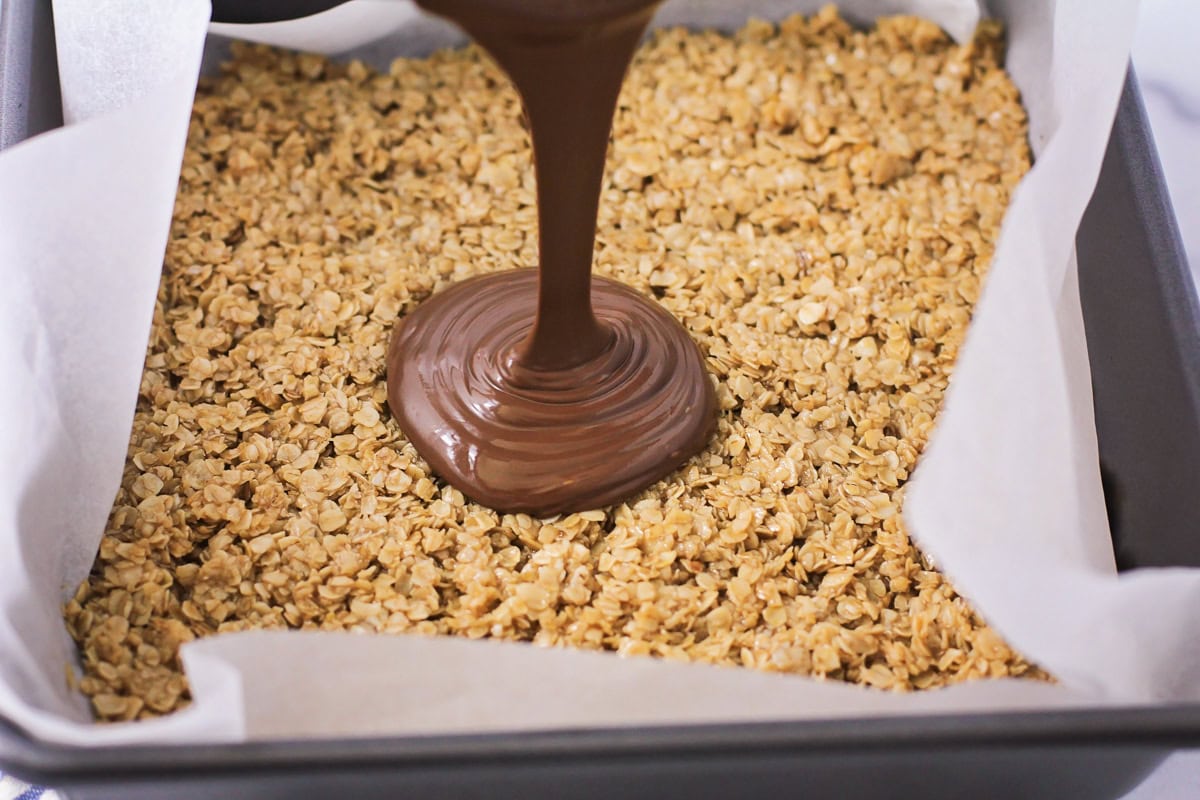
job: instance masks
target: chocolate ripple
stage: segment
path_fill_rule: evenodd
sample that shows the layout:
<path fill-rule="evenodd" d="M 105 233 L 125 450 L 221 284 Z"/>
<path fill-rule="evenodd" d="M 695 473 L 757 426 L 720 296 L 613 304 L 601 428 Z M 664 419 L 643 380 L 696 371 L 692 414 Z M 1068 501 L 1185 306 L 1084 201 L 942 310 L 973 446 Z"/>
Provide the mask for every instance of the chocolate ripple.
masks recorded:
<path fill-rule="evenodd" d="M 532 268 L 481 276 L 455 285 L 425 301 L 397 325 L 388 352 L 388 403 L 400 427 L 436 473 L 477 502 L 499 510 L 544 516 L 610 505 L 662 478 L 704 447 L 715 426 L 716 399 L 698 348 L 681 324 L 661 306 L 619 283 L 593 276 L 591 283 L 591 306 L 609 341 L 599 355 L 567 369 L 541 371 L 523 366 L 521 354 L 536 317 L 538 275 Z"/>

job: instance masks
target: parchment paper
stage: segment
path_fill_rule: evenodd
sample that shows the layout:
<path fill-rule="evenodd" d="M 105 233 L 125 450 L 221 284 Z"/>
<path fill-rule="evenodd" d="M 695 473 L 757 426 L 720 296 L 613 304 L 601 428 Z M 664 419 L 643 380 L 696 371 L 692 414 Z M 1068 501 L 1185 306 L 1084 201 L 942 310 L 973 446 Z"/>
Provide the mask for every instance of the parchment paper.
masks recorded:
<path fill-rule="evenodd" d="M 0 398 L 0 714 L 43 739 L 81 744 L 551 728 L 660 722 L 801 718 L 1200 700 L 1200 571 L 1180 569 L 1115 574 L 1100 488 L 1086 352 L 1073 261 L 1074 232 L 1094 184 L 1121 86 L 1136 15 L 1136 0 L 999 1 L 987 10 L 1009 20 L 1009 66 L 1030 113 L 1036 165 L 1017 192 L 939 427 L 908 493 L 906 518 L 923 548 L 1015 646 L 1061 679 L 1060 686 L 986 680 L 939 691 L 899 695 L 796 677 L 496 642 L 401 636 L 284 632 L 223 635 L 191 644 L 182 652 L 196 702 L 187 710 L 156 721 L 96 727 L 64 676 L 75 655 L 59 611 L 92 562 L 121 473 L 209 11 L 206 0 L 56 0 L 54 5 L 67 125 L 0 155 Z M 403 0 L 363 0 L 305 22 L 237 28 L 238 35 L 335 52 L 352 48 L 375 63 L 456 40 L 453 29 L 421 16 Z M 751 14 L 776 18 L 819 5 L 811 0 L 671 0 L 659 20 L 734 27 Z M 903 9 L 929 16 L 958 37 L 968 36 L 980 14 L 974 0 L 857 0 L 843 9 L 856 22 Z"/>

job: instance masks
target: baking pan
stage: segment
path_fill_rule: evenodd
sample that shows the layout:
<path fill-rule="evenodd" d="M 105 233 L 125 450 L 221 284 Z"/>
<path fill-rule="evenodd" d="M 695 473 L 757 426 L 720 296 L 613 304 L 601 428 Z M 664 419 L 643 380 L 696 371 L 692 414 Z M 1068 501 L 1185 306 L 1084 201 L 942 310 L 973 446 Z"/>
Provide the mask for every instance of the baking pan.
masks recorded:
<path fill-rule="evenodd" d="M 1080 293 L 1089 353 L 1102 476 L 1115 551 L 1120 568 L 1200 565 L 1200 307 L 1137 85 L 1131 70 L 1125 86 L 1095 192 L 1077 233 Z"/>
<path fill-rule="evenodd" d="M 74 800 L 137 800 L 141 798 L 395 798 L 623 798 L 780 796 L 902 798 L 1117 798 L 1134 786 L 1174 749 L 1200 746 L 1200 704 L 1150 708 L 977 714 L 461 736 L 288 741 L 238 745 L 77 748 L 45 744 L 0 718 L 0 767 L 21 778 L 54 786 Z M 1121 566 L 1200 565 L 1200 331 L 1200 313 L 1134 77 L 1129 75 L 1101 175 L 1078 236 L 1079 277 L 1093 379 L 1101 461 L 1115 546 Z M 0 0 L 0 148 L 61 123 L 49 0 Z"/>

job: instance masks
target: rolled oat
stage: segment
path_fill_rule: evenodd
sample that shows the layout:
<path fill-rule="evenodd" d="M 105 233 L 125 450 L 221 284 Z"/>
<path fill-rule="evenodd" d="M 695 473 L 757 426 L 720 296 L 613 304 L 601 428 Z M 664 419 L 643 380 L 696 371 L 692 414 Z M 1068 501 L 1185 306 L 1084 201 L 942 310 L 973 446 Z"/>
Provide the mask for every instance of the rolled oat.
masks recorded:
<path fill-rule="evenodd" d="M 618 507 L 541 520 L 481 508 L 432 476 L 387 413 L 383 358 L 393 323 L 427 296 L 469 275 L 536 263 L 534 185 L 518 99 L 498 70 L 475 48 L 395 61 L 390 73 L 257 47 L 235 46 L 233 61 L 198 90 L 125 473 L 94 568 L 65 613 L 82 653 L 82 687 L 102 721 L 167 714 L 189 700 L 177 648 L 196 637 L 251 628 L 291 628 L 492 637 L 754 667 L 908 691 L 986 676 L 1042 675 L 1002 642 L 912 544 L 899 513 L 906 483 L 930 434 L 1012 191 L 1030 164 L 1019 94 L 1000 67 L 1001 31 L 986 23 L 970 43 L 957 46 L 930 22 L 896 16 L 860 33 L 829 10 L 774 25 L 753 20 L 735 34 L 659 30 L 640 51 L 621 96 L 600 212 L 595 269 L 656 297 L 685 323 L 705 352 L 723 410 L 716 440 L 679 472 Z"/>

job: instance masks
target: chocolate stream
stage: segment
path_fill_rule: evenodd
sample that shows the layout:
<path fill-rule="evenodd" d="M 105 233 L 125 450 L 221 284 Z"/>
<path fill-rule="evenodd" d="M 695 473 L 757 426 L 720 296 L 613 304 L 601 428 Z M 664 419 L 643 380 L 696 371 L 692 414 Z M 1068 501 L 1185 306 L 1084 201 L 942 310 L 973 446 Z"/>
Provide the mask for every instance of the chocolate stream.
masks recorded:
<path fill-rule="evenodd" d="M 664 309 L 625 286 L 590 275 L 596 220 L 612 118 L 625 71 L 658 0 L 557 0 L 523 4 L 520 0 L 419 0 L 422 6 L 456 21 L 493 56 L 518 87 L 530 125 L 537 182 L 540 269 L 492 274 L 457 284 L 426 301 L 397 325 L 388 353 L 389 406 L 408 437 L 436 472 L 474 500 L 497 509 L 545 515 L 612 504 L 661 478 L 705 445 L 715 425 L 715 399 L 699 350 L 680 323 Z"/>

